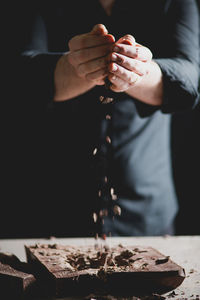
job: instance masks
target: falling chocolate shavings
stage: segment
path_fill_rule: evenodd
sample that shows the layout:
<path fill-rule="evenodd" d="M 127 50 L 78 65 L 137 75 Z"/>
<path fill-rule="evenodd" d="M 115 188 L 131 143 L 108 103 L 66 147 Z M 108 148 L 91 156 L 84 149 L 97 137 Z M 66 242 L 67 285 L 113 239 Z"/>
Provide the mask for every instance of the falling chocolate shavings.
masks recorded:
<path fill-rule="evenodd" d="M 99 212 L 99 216 L 101 217 L 108 216 L 108 210 L 106 209 L 101 209 Z"/>
<path fill-rule="evenodd" d="M 102 236 L 101 236 L 103 240 L 106 240 L 106 234 L 102 234 Z"/>
<path fill-rule="evenodd" d="M 113 102 L 115 100 L 113 98 L 109 97 L 100 96 L 99 99 L 102 105 L 103 104 L 108 104 Z"/>
<path fill-rule="evenodd" d="M 121 213 L 121 209 L 118 205 L 114 205 L 113 210 L 113 211 L 115 215 L 119 215 L 120 217 Z"/>
<path fill-rule="evenodd" d="M 93 219 L 94 223 L 96 223 L 98 218 L 97 214 L 94 212 L 93 215 Z"/>

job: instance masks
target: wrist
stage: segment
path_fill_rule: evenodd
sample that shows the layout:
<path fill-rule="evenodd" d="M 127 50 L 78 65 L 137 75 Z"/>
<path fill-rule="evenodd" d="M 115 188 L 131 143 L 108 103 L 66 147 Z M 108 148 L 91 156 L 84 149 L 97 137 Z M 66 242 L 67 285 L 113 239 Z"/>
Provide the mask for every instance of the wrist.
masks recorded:
<path fill-rule="evenodd" d="M 57 102 L 64 101 L 71 99 L 80 95 L 84 93 L 96 85 L 92 83 L 92 82 L 78 76 L 73 66 L 69 61 L 69 52 L 66 52 L 58 61 L 55 69 L 54 76 L 54 94 L 53 101 Z"/>

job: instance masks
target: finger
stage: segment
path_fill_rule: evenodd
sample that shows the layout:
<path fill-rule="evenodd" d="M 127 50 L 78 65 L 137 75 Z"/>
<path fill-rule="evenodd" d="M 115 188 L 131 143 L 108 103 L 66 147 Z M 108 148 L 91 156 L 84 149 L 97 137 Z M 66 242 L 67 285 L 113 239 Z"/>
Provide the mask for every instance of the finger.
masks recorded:
<path fill-rule="evenodd" d="M 152 60 L 153 56 L 153 55 L 149 48 L 148 48 L 137 43 L 135 47 L 136 49 L 137 56 L 136 58 L 142 61 L 148 61 Z"/>
<path fill-rule="evenodd" d="M 108 76 L 109 81 L 111 82 L 110 89 L 115 92 L 123 92 L 129 88 L 129 87 L 128 83 L 124 81 L 124 80 L 120 78 L 115 75 L 114 76 L 113 74 Z"/>
<path fill-rule="evenodd" d="M 108 77 L 111 83 L 112 83 L 110 89 L 116 92 L 123 92 L 132 87 L 140 80 L 140 76 L 136 74 L 134 74 L 134 79 L 132 83 L 131 84 L 127 82 L 121 78 L 113 74 L 110 74 Z"/>
<path fill-rule="evenodd" d="M 106 68 L 108 64 L 107 56 L 106 56 L 96 59 L 90 61 L 79 65 L 77 69 L 77 72 L 79 76 L 83 77 L 88 74 L 96 71 L 103 68 Z"/>
<path fill-rule="evenodd" d="M 121 66 L 140 75 L 145 75 L 148 71 L 148 64 L 136 59 L 130 58 L 128 57 L 115 52 L 113 53 L 111 53 L 109 61 L 110 60 L 116 63 Z"/>
<path fill-rule="evenodd" d="M 104 80 L 107 75 L 108 75 L 108 71 L 107 68 L 103 68 L 101 69 L 100 69 L 94 72 L 90 73 L 86 75 L 86 79 L 93 81 L 97 82 L 96 81 L 100 82 L 98 84 L 100 83 L 105 84 Z"/>
<path fill-rule="evenodd" d="M 132 35 L 128 34 L 126 34 L 126 35 L 120 38 L 117 42 L 118 43 L 120 43 L 130 45 L 134 45 L 135 43 L 135 39 Z"/>
<path fill-rule="evenodd" d="M 115 75 L 119 77 L 123 80 L 129 84 L 135 83 L 134 82 L 136 77 L 137 76 L 135 75 L 140 76 L 142 75 L 136 74 L 136 73 L 126 69 L 114 63 L 113 63 L 109 65 L 109 72 L 114 74 Z"/>
<path fill-rule="evenodd" d="M 111 48 L 112 46 L 108 44 L 109 45 L 103 45 L 96 47 L 91 48 L 87 48 L 76 51 L 69 53 L 69 60 L 72 65 L 77 66 L 80 64 L 85 63 L 98 58 L 106 56 L 111 50 Z"/>
<path fill-rule="evenodd" d="M 151 60 L 152 58 L 152 54 L 150 50 L 146 47 L 135 45 L 136 46 L 132 46 L 124 44 L 117 44 L 117 42 L 113 48 L 113 51 L 127 56 L 133 58 L 140 60 L 145 62 Z"/>
<path fill-rule="evenodd" d="M 104 35 L 108 34 L 108 31 L 106 27 L 104 26 L 106 25 L 100 24 L 96 24 L 93 28 L 91 32 L 91 34 L 98 35 Z"/>
<path fill-rule="evenodd" d="M 77 51 L 86 48 L 97 47 L 95 46 L 101 45 L 114 43 L 114 37 L 111 35 L 99 35 L 101 36 L 88 34 L 84 34 L 82 35 L 78 35 L 74 37 L 69 41 L 68 46 L 71 52 L 72 51 Z"/>

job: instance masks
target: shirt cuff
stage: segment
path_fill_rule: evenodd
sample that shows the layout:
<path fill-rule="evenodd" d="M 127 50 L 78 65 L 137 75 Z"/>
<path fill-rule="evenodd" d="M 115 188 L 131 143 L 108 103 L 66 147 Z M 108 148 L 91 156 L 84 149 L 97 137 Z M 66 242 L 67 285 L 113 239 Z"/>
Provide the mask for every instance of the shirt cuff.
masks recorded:
<path fill-rule="evenodd" d="M 198 72 L 191 62 L 185 60 L 179 59 L 155 59 L 155 62 L 160 66 L 163 76 L 163 103 L 160 108 L 163 113 L 170 113 L 194 109 L 199 101 L 198 80 L 199 76 Z"/>

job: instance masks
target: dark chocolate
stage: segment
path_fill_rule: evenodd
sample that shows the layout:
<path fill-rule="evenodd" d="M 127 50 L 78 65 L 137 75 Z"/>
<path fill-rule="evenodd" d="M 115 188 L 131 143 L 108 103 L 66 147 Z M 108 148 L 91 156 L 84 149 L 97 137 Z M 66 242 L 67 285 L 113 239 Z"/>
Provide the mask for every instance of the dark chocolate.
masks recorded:
<path fill-rule="evenodd" d="M 28 295 L 32 293 L 32 289 L 35 284 L 36 280 L 33 274 L 26 273 L 13 268 L 10 265 L 4 264 L 0 262 L 0 296 L 4 298 L 1 299 L 10 299 L 11 297 L 15 297 L 12 299 L 21 299 Z"/>
<path fill-rule="evenodd" d="M 112 248 L 100 246 L 86 246 L 82 247 L 74 246 L 50 245 L 46 244 L 38 245 L 25 246 L 26 253 L 28 262 L 35 268 L 35 273 L 38 278 L 42 278 L 51 289 L 52 295 L 59 297 L 79 295 L 87 295 L 92 293 L 105 295 L 142 296 L 150 295 L 154 293 L 160 294 L 168 292 L 174 289 L 181 284 L 185 277 L 185 273 L 183 268 L 175 263 L 168 257 L 167 261 L 165 256 L 155 249 L 151 247 L 138 246 L 126 247 L 119 245 Z M 159 260 L 165 260 L 165 262 L 158 264 Z"/>

